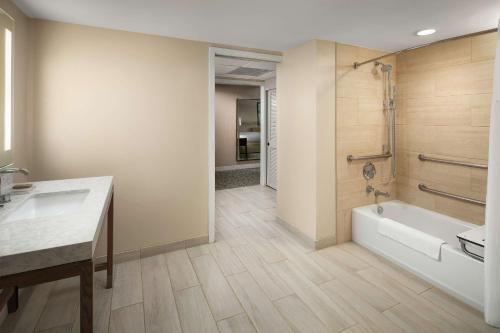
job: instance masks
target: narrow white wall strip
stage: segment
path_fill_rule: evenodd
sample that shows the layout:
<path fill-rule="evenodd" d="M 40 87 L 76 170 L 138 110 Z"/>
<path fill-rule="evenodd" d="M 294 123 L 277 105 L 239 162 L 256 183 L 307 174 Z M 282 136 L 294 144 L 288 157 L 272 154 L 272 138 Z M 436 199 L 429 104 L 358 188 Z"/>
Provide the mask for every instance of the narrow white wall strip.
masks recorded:
<path fill-rule="evenodd" d="M 494 78 L 494 85 L 490 127 L 489 150 L 489 160 L 486 207 L 486 238 L 485 261 L 485 319 L 487 323 L 493 326 L 500 327 L 500 224 L 500 118 L 500 36 L 497 45 Z"/>

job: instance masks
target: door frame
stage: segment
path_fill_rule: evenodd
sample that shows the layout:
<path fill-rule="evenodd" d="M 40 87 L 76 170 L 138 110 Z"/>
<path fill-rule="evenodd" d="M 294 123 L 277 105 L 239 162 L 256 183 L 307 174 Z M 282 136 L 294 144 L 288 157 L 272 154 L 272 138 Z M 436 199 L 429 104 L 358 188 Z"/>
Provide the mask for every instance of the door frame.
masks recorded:
<path fill-rule="evenodd" d="M 260 53 L 214 47 L 209 47 L 208 58 L 208 234 L 210 243 L 215 240 L 215 83 L 215 56 L 222 56 L 243 59 L 268 61 L 278 63 L 282 62 L 282 56 Z M 265 185 L 267 168 L 266 158 L 266 154 L 262 154 L 263 151 L 266 152 L 267 132 L 262 139 L 262 130 L 261 132 L 261 155 L 260 166 L 261 171 L 260 180 L 261 185 Z M 266 128 L 267 120 L 267 111 L 265 87 L 261 84 L 257 84 L 261 87 L 260 93 L 261 103 L 261 128 Z M 247 82 L 242 80 L 239 84 L 245 83 L 247 85 L 251 85 Z M 232 84 L 237 84 L 237 81 Z"/>

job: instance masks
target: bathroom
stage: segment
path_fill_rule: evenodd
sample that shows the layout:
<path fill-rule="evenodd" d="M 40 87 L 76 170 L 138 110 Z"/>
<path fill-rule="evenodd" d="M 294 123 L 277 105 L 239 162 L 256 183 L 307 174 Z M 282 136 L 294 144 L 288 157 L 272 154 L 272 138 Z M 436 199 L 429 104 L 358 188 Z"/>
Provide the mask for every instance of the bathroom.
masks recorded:
<path fill-rule="evenodd" d="M 301 3 L 270 2 L 188 3 L 173 0 L 160 2 L 0 0 L 1 94 L 0 123 L 0 202 L 0 332 L 457 332 L 500 332 L 500 219 L 498 173 L 500 166 L 500 49 L 499 37 L 500 3 L 492 0 L 471 3 L 467 1 L 351 3 L 348 7 L 340 1 Z M 251 84 L 261 88 L 257 117 L 260 139 L 259 162 L 259 176 L 251 186 L 216 188 L 217 158 L 217 107 L 220 84 L 248 84 L 221 80 L 218 65 L 222 61 L 245 64 L 263 62 L 273 69 L 275 119 L 269 116 L 270 102 L 265 82 Z M 238 151 L 232 139 L 227 149 Z M 274 148 L 272 159 L 266 145 Z M 268 177 L 273 166 L 272 187 Z"/>

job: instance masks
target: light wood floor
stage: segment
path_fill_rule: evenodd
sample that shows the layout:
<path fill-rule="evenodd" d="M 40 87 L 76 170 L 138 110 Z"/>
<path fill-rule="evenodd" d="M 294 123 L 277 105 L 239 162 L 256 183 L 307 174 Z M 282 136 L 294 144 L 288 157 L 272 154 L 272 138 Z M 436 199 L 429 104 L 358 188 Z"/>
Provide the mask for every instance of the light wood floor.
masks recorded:
<path fill-rule="evenodd" d="M 272 332 L 342 332 L 347 333 L 372 332 L 494 332 L 492 328 L 484 324 L 481 314 L 414 276 L 353 243 L 349 243 L 317 251 L 308 250 L 292 235 L 275 222 L 275 192 L 270 189 L 256 186 L 217 191 L 217 242 L 170 253 L 117 264 L 113 290 L 104 290 L 104 272 L 97 274 L 95 297 L 95 332 Z M 23 290 L 20 310 L 15 315 L 10 315 L 0 328 L 0 332 L 77 332 L 79 307 L 78 279 L 68 279 Z"/>

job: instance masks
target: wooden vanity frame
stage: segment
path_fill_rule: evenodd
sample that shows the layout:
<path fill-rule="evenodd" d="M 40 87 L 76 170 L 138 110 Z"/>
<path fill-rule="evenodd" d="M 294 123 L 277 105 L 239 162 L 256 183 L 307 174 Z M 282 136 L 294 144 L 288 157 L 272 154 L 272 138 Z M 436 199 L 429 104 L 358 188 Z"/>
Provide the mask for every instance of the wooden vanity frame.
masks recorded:
<path fill-rule="evenodd" d="M 112 288 L 113 280 L 113 211 L 114 193 L 112 189 L 110 202 L 107 211 L 107 262 L 95 266 L 93 258 L 87 260 L 79 261 L 51 267 L 8 275 L 0 277 L 0 287 L 3 291 L 0 295 L 0 311 L 7 303 L 8 313 L 16 312 L 19 304 L 19 288 L 77 276 L 80 276 L 80 333 L 93 333 L 93 293 L 94 271 L 107 270 L 106 289 Z"/>

